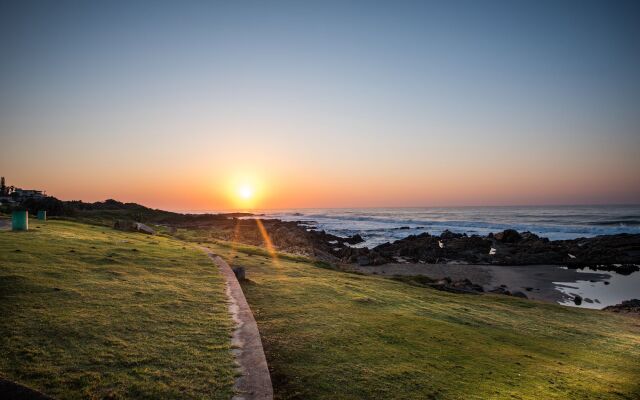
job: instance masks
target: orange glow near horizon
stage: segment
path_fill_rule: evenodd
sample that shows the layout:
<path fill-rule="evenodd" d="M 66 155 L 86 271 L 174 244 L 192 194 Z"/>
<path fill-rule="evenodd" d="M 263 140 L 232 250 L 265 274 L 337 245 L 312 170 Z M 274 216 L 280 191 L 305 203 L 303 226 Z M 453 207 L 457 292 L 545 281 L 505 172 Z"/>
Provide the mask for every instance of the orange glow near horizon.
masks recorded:
<path fill-rule="evenodd" d="M 312 155 L 287 154 L 275 149 L 272 155 L 250 151 L 225 153 L 215 160 L 195 156 L 180 164 L 170 163 L 155 166 L 152 173 L 144 169 L 105 163 L 104 168 L 99 161 L 87 162 L 82 170 L 66 170 L 66 164 L 51 160 L 50 165 L 60 165 L 63 173 L 54 174 L 50 166 L 1 169 L 9 184 L 28 189 L 40 189 L 62 200 L 103 201 L 110 198 L 125 202 L 135 202 L 148 207 L 181 212 L 214 212 L 298 208 L 419 207 L 439 206 L 581 204 L 614 203 L 636 203 L 640 197 L 640 176 L 634 172 L 635 157 L 622 157 L 618 163 L 596 162 L 595 155 L 580 165 L 559 169 L 556 163 L 540 163 L 526 159 L 516 162 L 515 155 L 503 155 L 482 161 L 470 152 L 452 164 L 447 158 L 435 154 L 428 158 L 421 158 L 416 155 L 388 161 L 384 156 L 350 169 L 346 156 L 323 162 Z M 242 170 L 229 168 L 240 159 L 244 159 Z M 37 165 L 48 158 L 33 157 L 33 164 Z"/>

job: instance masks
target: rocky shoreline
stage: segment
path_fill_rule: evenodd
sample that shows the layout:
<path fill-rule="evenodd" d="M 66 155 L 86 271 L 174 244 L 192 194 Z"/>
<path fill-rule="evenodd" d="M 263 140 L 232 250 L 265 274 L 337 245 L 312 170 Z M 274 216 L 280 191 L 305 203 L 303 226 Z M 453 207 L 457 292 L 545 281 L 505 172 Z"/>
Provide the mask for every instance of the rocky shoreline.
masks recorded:
<path fill-rule="evenodd" d="M 564 265 L 570 268 L 579 268 L 588 266 L 594 269 L 613 271 L 623 274 L 629 274 L 639 270 L 640 258 L 640 235 L 624 234 L 600 236 L 594 237 L 552 241 L 529 232 L 520 233 L 513 229 L 485 236 L 459 234 L 446 231 L 438 236 L 428 234 L 412 235 L 392 243 L 386 243 L 373 248 L 345 248 L 336 254 L 342 261 L 362 265 L 379 265 L 396 262 L 435 264 L 444 263 L 502 265 Z"/>
<path fill-rule="evenodd" d="M 250 215 L 202 215 L 169 223 L 171 227 L 203 230 L 208 231 L 211 237 L 258 246 L 265 245 L 265 232 L 274 247 L 279 250 L 307 256 L 337 265 L 342 269 L 387 276 L 412 284 L 450 292 L 472 294 L 492 293 L 555 302 L 567 300 L 567 296 L 560 293 L 552 282 L 577 280 L 581 275 L 574 270 L 585 267 L 627 275 L 639 270 L 640 258 L 640 235 L 622 234 L 552 241 L 532 233 L 508 230 L 483 236 L 460 234 L 447 231 L 438 236 L 425 233 L 410 236 L 371 248 L 357 246 L 365 241 L 360 235 L 341 237 L 313 228 L 311 221 L 284 221 L 277 219 L 266 219 Z M 590 277 L 608 284 L 605 274 Z M 569 301 L 580 301 L 577 295 L 568 297 Z M 569 268 L 564 270 L 557 267 L 564 266 Z"/>
<path fill-rule="evenodd" d="M 251 214 L 240 218 L 234 215 L 220 215 L 215 218 L 203 216 L 171 225 L 178 227 L 211 229 L 213 235 L 225 239 L 255 245 L 263 245 L 262 226 L 276 248 L 283 251 L 311 256 L 323 261 L 346 264 L 371 265 L 382 265 L 391 263 L 458 264 L 517 265 L 563 265 L 573 269 L 584 267 L 627 274 L 640 270 L 640 234 L 621 234 L 552 241 L 530 232 L 518 232 L 512 229 L 484 236 L 462 234 L 445 231 L 440 236 L 427 233 L 408 236 L 392 243 L 388 242 L 372 248 L 353 246 L 365 242 L 360 235 L 341 237 L 309 227 L 309 221 L 284 221 L 277 219 L 251 218 Z"/>

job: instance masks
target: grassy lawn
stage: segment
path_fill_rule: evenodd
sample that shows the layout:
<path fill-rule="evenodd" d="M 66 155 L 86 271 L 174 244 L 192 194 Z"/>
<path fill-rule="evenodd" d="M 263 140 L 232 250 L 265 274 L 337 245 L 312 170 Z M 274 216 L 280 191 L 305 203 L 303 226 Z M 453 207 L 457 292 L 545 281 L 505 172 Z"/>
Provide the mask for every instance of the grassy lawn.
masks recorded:
<path fill-rule="evenodd" d="M 227 311 L 223 280 L 214 266 L 203 253 L 179 241 L 156 236 L 123 233 L 106 228 L 61 221 L 42 222 L 31 219 L 29 232 L 0 231 L 0 376 L 33 387 L 57 398 L 121 398 L 176 399 L 199 398 L 228 399 L 233 395 L 232 385 L 235 372 L 230 347 L 231 321 Z"/>
<path fill-rule="evenodd" d="M 246 267 L 249 281 L 242 286 L 257 320 L 271 369 L 276 397 L 280 399 L 634 399 L 640 398 L 640 319 L 495 295 L 478 296 L 450 294 L 378 277 L 351 274 L 325 269 L 291 258 L 274 262 L 261 250 L 244 246 L 235 250 L 226 244 L 210 246 L 235 265 Z"/>

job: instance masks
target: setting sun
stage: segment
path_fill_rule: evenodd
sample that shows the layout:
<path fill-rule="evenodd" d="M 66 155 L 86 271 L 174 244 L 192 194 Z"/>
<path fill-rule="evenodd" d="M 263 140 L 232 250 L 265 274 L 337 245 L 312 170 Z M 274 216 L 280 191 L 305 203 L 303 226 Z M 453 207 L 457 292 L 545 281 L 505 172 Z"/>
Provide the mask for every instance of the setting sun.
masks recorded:
<path fill-rule="evenodd" d="M 248 185 L 243 185 L 238 189 L 238 193 L 241 198 L 245 200 L 248 200 L 253 197 L 253 192 L 254 192 L 252 187 Z"/>
<path fill-rule="evenodd" d="M 265 181 L 262 177 L 250 172 L 241 172 L 230 174 L 227 178 L 227 183 L 221 186 L 226 187 L 226 193 L 228 205 L 228 209 L 245 210 L 254 209 L 263 203 L 266 191 L 263 182 Z"/>

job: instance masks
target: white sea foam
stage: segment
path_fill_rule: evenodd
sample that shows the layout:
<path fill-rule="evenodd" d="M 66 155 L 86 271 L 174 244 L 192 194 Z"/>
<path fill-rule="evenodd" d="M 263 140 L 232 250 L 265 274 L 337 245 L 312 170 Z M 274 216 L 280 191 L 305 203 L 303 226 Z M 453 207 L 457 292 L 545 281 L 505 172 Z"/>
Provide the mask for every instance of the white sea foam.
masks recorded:
<path fill-rule="evenodd" d="M 365 243 L 357 245 L 369 247 L 425 232 L 438 235 L 447 230 L 458 233 L 485 235 L 509 229 L 514 229 L 521 232 L 529 231 L 552 240 L 569 239 L 607 234 L 630 233 L 640 233 L 640 206 L 564 206 L 560 207 L 472 207 L 450 208 L 389 208 L 367 209 L 306 209 L 271 211 L 257 211 L 264 214 L 263 218 L 277 218 L 289 221 L 306 221 L 308 225 L 327 232 L 341 236 L 360 234 L 365 239 Z M 409 227 L 409 229 L 398 229 L 402 227 Z"/>

